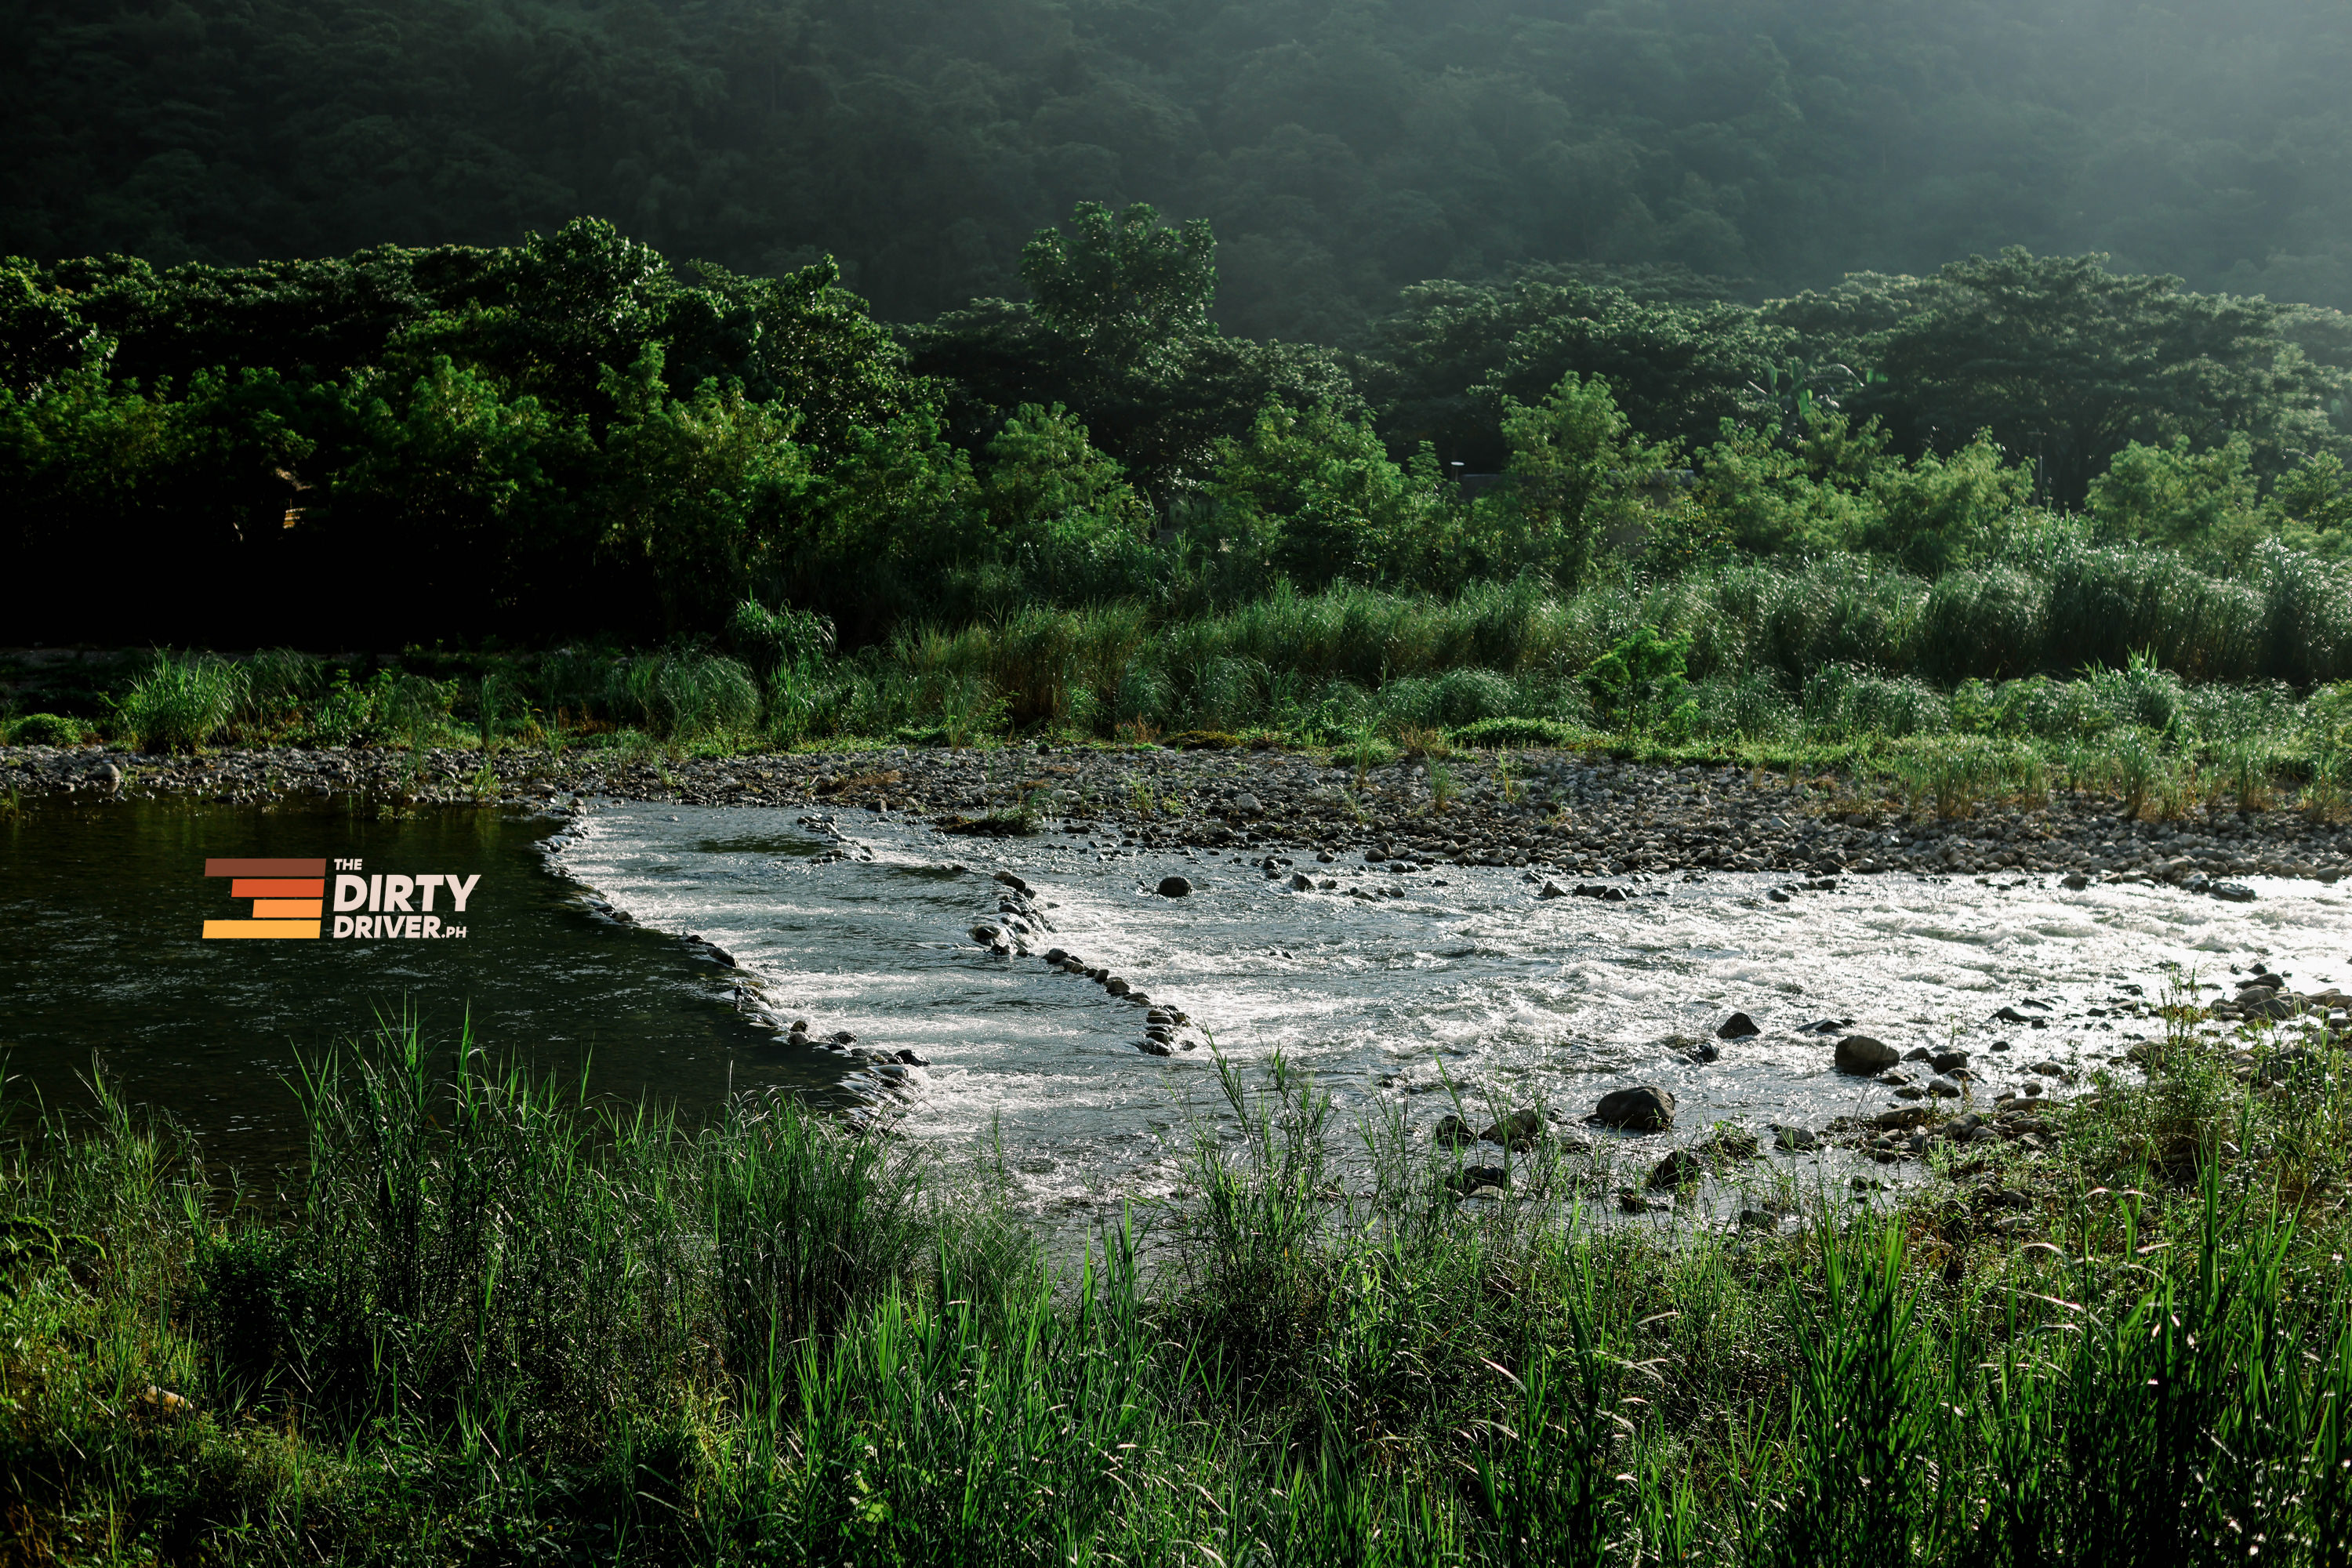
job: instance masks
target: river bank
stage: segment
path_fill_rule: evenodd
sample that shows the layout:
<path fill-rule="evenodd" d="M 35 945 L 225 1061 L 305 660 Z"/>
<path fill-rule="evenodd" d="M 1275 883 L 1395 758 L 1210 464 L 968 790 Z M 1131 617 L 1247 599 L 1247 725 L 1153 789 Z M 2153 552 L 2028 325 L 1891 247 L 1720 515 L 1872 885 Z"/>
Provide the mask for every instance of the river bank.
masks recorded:
<path fill-rule="evenodd" d="M 990 1172 L 749 1095 L 698 1131 L 644 1114 L 608 1121 L 558 1089 L 470 1053 L 451 1066 L 465 1091 L 445 1103 L 429 1088 L 444 1064 L 407 1034 L 362 1048 L 306 1094 L 317 1171 L 300 1192 L 264 1215 L 170 1129 L 120 1111 L 0 1151 L 0 1505 L 35 1561 L 983 1563 L 1799 1563 L 1841 1561 L 2223 1562 L 2258 1532 L 2291 1564 L 2340 1563 L 2352 1509 L 2341 1405 L 2352 1393 L 2352 1331 L 2342 1290 L 2345 1066 L 2243 1086 L 2182 1055 L 2147 1086 L 2078 1101 L 2053 1148 L 1953 1148 L 1915 1187 L 1790 1188 L 1725 1223 L 1666 1183 L 1659 1213 L 1604 1229 L 1589 1225 L 1575 1162 L 1543 1145 L 1513 1153 L 1509 1196 L 1490 1192 L 1481 1155 L 1349 1122 L 1297 1075 L 1227 1073 L 1229 1123 L 1194 1129 L 1182 1193 L 1103 1226 L 1085 1267 L 1055 1264 L 1006 1209 Z"/>
<path fill-rule="evenodd" d="M 357 748 L 223 750 L 194 757 L 32 746 L 0 749 L 0 790 L 96 799 L 177 797 L 261 805 L 349 797 L 384 805 L 472 801 L 527 804 L 574 797 L 800 809 L 811 806 L 926 820 L 952 831 L 1014 837 L 1045 832 L 1115 837 L 1145 847 L 1264 848 L 1617 876 L 1731 869 L 1821 877 L 1889 871 L 1990 876 L 2032 874 L 2150 879 L 2244 897 L 2228 879 L 2251 875 L 2335 880 L 2352 868 L 2352 826 L 2276 805 L 2241 812 L 2218 802 L 2183 808 L 2170 820 L 2141 820 L 2113 795 L 1977 792 L 1934 805 L 1885 780 L 1628 762 L 1587 752 L 1538 751 L 1395 758 L 1358 767 L 1342 756 L 1307 752 L 1134 748 L 894 749 L 671 758 L 652 752 Z"/>

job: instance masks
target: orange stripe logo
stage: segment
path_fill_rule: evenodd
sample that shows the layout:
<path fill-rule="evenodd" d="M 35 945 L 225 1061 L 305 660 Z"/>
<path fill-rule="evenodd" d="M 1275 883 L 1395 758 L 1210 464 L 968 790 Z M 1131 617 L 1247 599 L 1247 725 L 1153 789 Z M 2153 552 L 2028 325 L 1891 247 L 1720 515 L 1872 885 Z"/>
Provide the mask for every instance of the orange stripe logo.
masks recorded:
<path fill-rule="evenodd" d="M 327 866 L 326 859 L 251 859 L 207 858 L 205 876 L 230 879 L 229 897 L 254 900 L 253 919 L 205 920 L 202 935 L 206 939 L 320 939 L 323 921 Z"/>

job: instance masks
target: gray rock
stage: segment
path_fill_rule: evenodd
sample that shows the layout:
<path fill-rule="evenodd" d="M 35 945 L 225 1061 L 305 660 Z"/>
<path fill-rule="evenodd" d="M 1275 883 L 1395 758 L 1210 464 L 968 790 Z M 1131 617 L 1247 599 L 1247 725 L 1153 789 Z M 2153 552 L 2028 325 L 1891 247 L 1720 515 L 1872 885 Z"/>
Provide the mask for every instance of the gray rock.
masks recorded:
<path fill-rule="evenodd" d="M 1121 996 L 1128 994 L 1131 988 L 1127 981 L 1119 977 L 1112 976 L 1102 981 L 1103 987 L 1109 995 Z"/>
<path fill-rule="evenodd" d="M 2257 896 L 2254 889 L 2242 883 L 2221 881 L 2212 883 L 2207 889 L 2212 896 L 2224 901 L 2240 902 L 2253 901 Z"/>
<path fill-rule="evenodd" d="M 1707 1173 L 1706 1162 L 1690 1150 L 1675 1150 L 1664 1156 L 1649 1174 L 1646 1184 L 1653 1190 L 1675 1190 L 1698 1184 Z"/>
<path fill-rule="evenodd" d="M 1445 1185 L 1466 1195 L 1475 1195 L 1482 1189 L 1493 1189 L 1507 1193 L 1509 1186 L 1508 1173 L 1503 1167 L 1490 1165 L 1470 1165 L 1445 1178 Z"/>
<path fill-rule="evenodd" d="M 1003 932 L 997 927 L 983 923 L 971 927 L 970 936 L 975 942 L 984 946 L 994 946 L 1003 941 Z"/>
<path fill-rule="evenodd" d="M 1315 890 L 1316 885 L 1314 879 L 1302 872 L 1293 875 L 1288 885 L 1295 891 L 1302 892 Z"/>
<path fill-rule="evenodd" d="M 1555 899 L 1569 896 L 1567 889 L 1561 888 L 1556 880 L 1545 879 L 1537 896 L 1541 899 Z"/>
<path fill-rule="evenodd" d="M 1735 1012 L 1716 1030 L 1717 1037 L 1723 1039 L 1738 1039 L 1752 1037 L 1761 1034 L 1760 1028 L 1745 1012 Z"/>
<path fill-rule="evenodd" d="M 1185 877 L 1171 875 L 1163 879 L 1159 884 L 1156 890 L 1160 897 L 1178 898 L 1188 896 L 1192 890 L 1192 886 Z"/>
<path fill-rule="evenodd" d="M 1546 1131 L 1543 1117 L 1534 1109 L 1522 1109 L 1500 1119 L 1480 1134 L 1481 1141 L 1505 1146 L 1517 1152 L 1533 1148 Z"/>
<path fill-rule="evenodd" d="M 1820 1148 L 1820 1140 L 1816 1134 L 1804 1127 L 1775 1124 L 1771 1129 L 1776 1145 L 1780 1148 L 1794 1152 L 1809 1152 Z"/>
<path fill-rule="evenodd" d="M 1008 870 L 1001 869 L 993 873 L 993 880 L 1009 888 L 1018 893 L 1025 895 L 1031 891 L 1030 885 L 1017 875 Z"/>
<path fill-rule="evenodd" d="M 1892 1047 L 1872 1037 L 1857 1034 L 1843 1037 L 1836 1043 L 1834 1061 L 1837 1071 L 1857 1076 L 1872 1076 L 1894 1065 L 1899 1058 L 1899 1053 Z"/>
<path fill-rule="evenodd" d="M 1643 1131 L 1664 1131 L 1672 1127 L 1676 1104 L 1671 1091 L 1658 1086 L 1639 1086 L 1612 1091 L 1601 1097 L 1591 1119 L 1600 1124 Z"/>
<path fill-rule="evenodd" d="M 1229 804 L 1234 812 L 1243 815 L 1255 815 L 1262 810 L 1261 803 L 1255 795 L 1245 792 L 1234 795 Z"/>
<path fill-rule="evenodd" d="M 1441 1147 L 1465 1147 L 1478 1141 L 1467 1123 L 1457 1115 L 1448 1114 L 1438 1122 L 1434 1131 L 1433 1142 Z"/>

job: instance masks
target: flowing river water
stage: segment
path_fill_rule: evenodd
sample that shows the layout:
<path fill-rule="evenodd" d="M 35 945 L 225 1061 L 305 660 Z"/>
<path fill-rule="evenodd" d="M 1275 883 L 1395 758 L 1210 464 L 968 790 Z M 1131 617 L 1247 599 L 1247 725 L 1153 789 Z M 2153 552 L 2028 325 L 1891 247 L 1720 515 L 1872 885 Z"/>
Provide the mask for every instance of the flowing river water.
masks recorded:
<path fill-rule="evenodd" d="M 1539 897 L 1539 879 L 1509 868 L 1319 864 L 1307 853 L 1271 879 L 1244 853 L 1132 851 L 1076 835 L 979 841 L 863 812 L 805 818 L 770 809 L 604 803 L 572 818 L 454 808 L 386 816 L 163 803 L 33 807 L 0 830 L 0 1025 L 14 1102 L 80 1103 L 94 1055 L 131 1100 L 169 1110 L 233 1157 L 281 1159 L 296 1147 L 296 1064 L 409 1005 L 446 1037 L 468 1015 L 477 1038 L 621 1097 L 667 1099 L 692 1115 L 733 1090 L 775 1088 L 888 1111 L 911 1136 L 993 1142 L 1039 1208 L 1090 1209 L 1176 1186 L 1188 1124 L 1217 1108 L 1216 1054 L 1250 1072 L 1280 1051 L 1332 1094 L 1343 1119 L 1389 1106 L 1423 1140 L 1442 1115 L 1543 1107 L 1571 1126 L 1610 1089 L 1654 1083 L 1678 1098 L 1678 1130 L 1648 1144 L 1657 1152 L 1717 1121 L 1807 1127 L 1894 1103 L 1885 1087 L 1836 1075 L 1825 1022 L 1896 1045 L 1969 1049 L 1979 1097 L 2024 1084 L 2032 1063 L 2089 1069 L 2162 1028 L 2142 1011 L 2177 984 L 2226 984 L 2230 967 L 2260 959 L 2302 984 L 2352 977 L 2344 924 L 2352 888 L 2262 880 L 2245 905 L 2139 884 L 2066 890 L 2053 879 L 1848 878 L 1828 891 L 1750 874 L 1628 882 L 1625 900 Z M 461 940 L 205 941 L 203 921 L 245 913 L 204 862 L 226 857 L 358 858 L 368 871 L 480 873 Z M 1167 1057 L 1140 1050 L 1147 1008 L 1035 956 L 1058 946 L 1188 1016 Z M 1004 925 L 999 869 L 1024 879 L 1042 921 L 1026 956 L 993 954 L 969 934 L 976 924 Z M 1717 1043 L 1716 1029 L 1736 1009 L 1763 1032 Z M 1186 898 L 1154 891 L 1172 873 L 1192 883 Z"/>

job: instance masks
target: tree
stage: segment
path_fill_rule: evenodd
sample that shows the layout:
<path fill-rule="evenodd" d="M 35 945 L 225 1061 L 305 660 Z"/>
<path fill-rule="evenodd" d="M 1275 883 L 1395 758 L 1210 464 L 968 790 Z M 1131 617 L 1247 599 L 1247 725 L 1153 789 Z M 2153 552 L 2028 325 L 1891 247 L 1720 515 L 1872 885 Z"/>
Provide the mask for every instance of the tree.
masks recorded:
<path fill-rule="evenodd" d="M 1506 472 L 1512 485 L 1500 498 L 1483 506 L 1490 521 L 1488 552 L 1502 576 L 1526 570 L 1543 572 L 1567 589 L 1581 585 L 1612 525 L 1639 528 L 1646 493 L 1663 477 L 1674 456 L 1673 448 L 1648 442 L 1634 432 L 1603 378 L 1570 373 L 1538 404 L 1505 399 L 1503 427 L 1512 453 Z"/>
<path fill-rule="evenodd" d="M 2041 494 L 2061 506 L 2081 506 L 2094 477 L 2132 442 L 2214 447 L 2242 431 L 2260 473 L 2280 472 L 2287 452 L 2333 447 L 2326 406 L 2333 380 L 2283 336 L 2283 309 L 2262 300 L 2190 293 L 2177 277 L 2117 275 L 2105 270 L 2105 257 L 2038 258 L 2014 247 L 1997 256 L 1948 264 L 1928 280 L 1858 275 L 1828 296 L 1802 295 L 1767 312 L 1806 342 L 1809 352 L 1884 373 L 1850 400 L 1853 411 L 1882 419 L 1905 450 L 1952 452 L 1979 432 L 2034 462 Z"/>
<path fill-rule="evenodd" d="M 1215 244 L 1207 221 L 1194 218 L 1175 230 L 1160 225 L 1154 207 L 1136 203 L 1116 214 L 1097 202 L 1079 202 L 1066 229 L 1043 229 L 1023 248 L 1020 271 L 1039 318 L 1096 354 L 1109 357 L 1154 353 L 1210 331 L 1209 310 L 1215 294 Z"/>
<path fill-rule="evenodd" d="M 914 372 L 945 384 L 958 440 L 977 449 L 1021 405 L 1063 405 L 1085 426 L 1096 446 L 1119 461 L 1133 483 L 1162 506 L 1206 479 L 1219 439 L 1239 437 L 1270 400 L 1297 410 L 1328 403 L 1353 414 L 1362 405 L 1329 353 L 1289 345 L 1256 343 L 1219 334 L 1207 317 L 1213 284 L 1213 247 L 1205 223 L 1170 231 L 1140 203 L 1115 216 L 1094 203 L 1080 203 L 1066 234 L 1042 230 L 1024 254 L 1024 273 L 1039 294 L 1032 304 L 985 300 L 904 333 Z"/>
<path fill-rule="evenodd" d="M 1686 273 L 1645 269 L 1631 279 L 1648 297 L 1552 268 L 1523 272 L 1504 284 L 1423 283 L 1403 291 L 1401 310 L 1380 323 L 1361 363 L 1368 394 L 1379 410 L 1379 426 L 1396 451 L 1430 442 L 1444 460 L 1464 462 L 1472 471 L 1494 471 L 1505 459 L 1501 416 L 1504 399 L 1538 400 L 1569 374 L 1606 376 L 1617 404 L 1646 435 L 1696 441 L 1707 438 L 1728 418 L 1761 424 L 1772 406 L 1762 384 L 1790 353 L 1791 333 L 1762 321 L 1752 309 L 1703 296 L 1708 281 Z"/>

